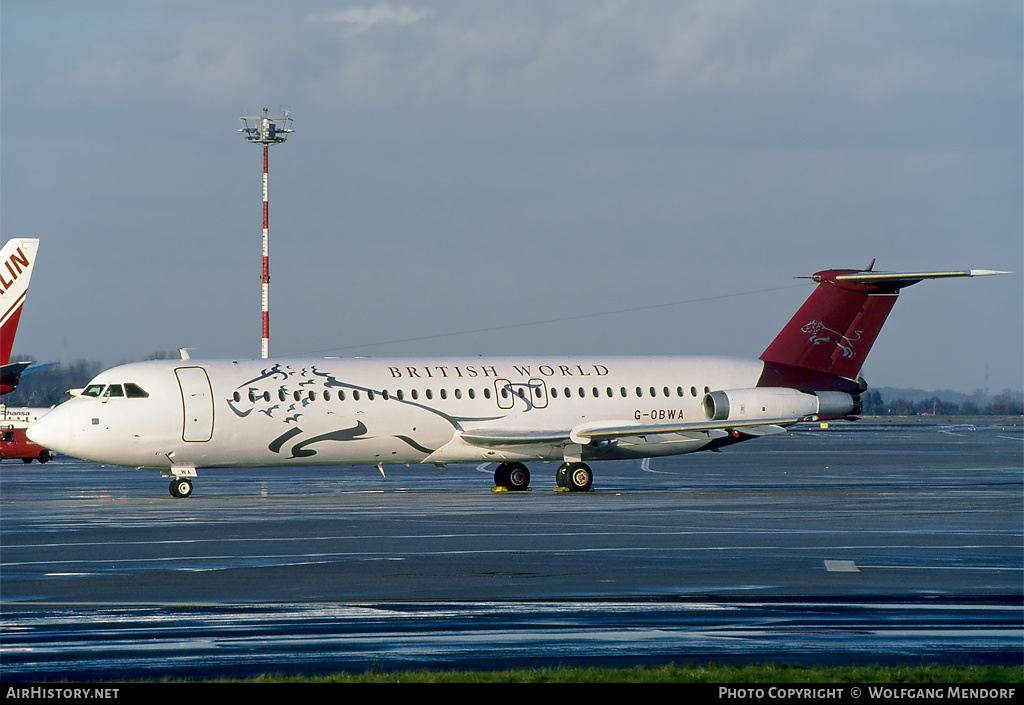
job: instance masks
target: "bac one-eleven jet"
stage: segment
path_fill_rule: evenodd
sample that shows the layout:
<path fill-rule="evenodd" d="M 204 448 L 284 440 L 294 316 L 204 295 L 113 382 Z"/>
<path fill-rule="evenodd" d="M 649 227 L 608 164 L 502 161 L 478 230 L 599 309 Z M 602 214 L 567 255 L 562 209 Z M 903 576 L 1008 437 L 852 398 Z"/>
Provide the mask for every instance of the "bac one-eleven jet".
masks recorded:
<path fill-rule="evenodd" d="M 156 469 L 173 478 L 169 490 L 174 497 L 190 496 L 197 470 L 230 467 L 375 465 L 383 475 L 385 465 L 496 462 L 495 486 L 516 492 L 530 487 L 529 460 L 562 461 L 555 473 L 558 487 L 574 491 L 590 489 L 594 477 L 587 461 L 655 457 L 711 450 L 777 432 L 803 420 L 856 419 L 865 385 L 857 375 L 901 289 L 926 279 L 1000 274 L 991 270 L 892 273 L 878 272 L 828 269 L 812 275 L 817 288 L 757 361 L 714 357 L 595 357 L 224 360 L 156 360 L 119 366 L 100 374 L 79 394 L 29 427 L 28 437 L 47 448 L 97 462 Z"/>

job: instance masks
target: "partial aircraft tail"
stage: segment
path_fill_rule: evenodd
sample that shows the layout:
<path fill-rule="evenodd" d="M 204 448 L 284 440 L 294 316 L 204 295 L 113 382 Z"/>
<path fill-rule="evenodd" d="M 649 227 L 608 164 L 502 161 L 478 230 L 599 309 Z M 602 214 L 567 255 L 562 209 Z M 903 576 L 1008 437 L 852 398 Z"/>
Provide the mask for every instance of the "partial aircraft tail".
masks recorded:
<path fill-rule="evenodd" d="M 19 370 L 14 368 L 20 363 L 9 364 L 16 331 L 19 322 L 38 248 L 39 239 L 10 239 L 0 251 L 0 330 L 0 385 L 7 391 L 17 384 L 17 379 L 28 363 L 21 365 Z"/>
<path fill-rule="evenodd" d="M 940 272 L 873 272 L 874 260 L 865 270 L 827 270 L 816 273 L 810 278 L 819 284 L 795 315 L 759 358 L 767 364 L 758 386 L 786 386 L 850 391 L 861 385 L 853 381 L 858 377 L 867 355 L 895 302 L 901 289 L 927 279 L 992 275 L 1008 273 L 994 270 L 975 270 Z"/>

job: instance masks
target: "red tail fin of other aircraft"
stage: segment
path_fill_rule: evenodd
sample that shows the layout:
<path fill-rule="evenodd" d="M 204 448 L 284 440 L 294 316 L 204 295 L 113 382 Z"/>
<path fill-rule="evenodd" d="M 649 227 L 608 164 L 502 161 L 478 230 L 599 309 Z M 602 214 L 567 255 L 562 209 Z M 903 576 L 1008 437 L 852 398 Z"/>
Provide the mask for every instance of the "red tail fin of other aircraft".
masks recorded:
<path fill-rule="evenodd" d="M 19 363 L 9 364 L 15 336 L 26 295 L 38 247 L 38 239 L 10 239 L 0 251 L 0 394 L 8 392 L 16 386 L 22 372 L 31 363 Z"/>

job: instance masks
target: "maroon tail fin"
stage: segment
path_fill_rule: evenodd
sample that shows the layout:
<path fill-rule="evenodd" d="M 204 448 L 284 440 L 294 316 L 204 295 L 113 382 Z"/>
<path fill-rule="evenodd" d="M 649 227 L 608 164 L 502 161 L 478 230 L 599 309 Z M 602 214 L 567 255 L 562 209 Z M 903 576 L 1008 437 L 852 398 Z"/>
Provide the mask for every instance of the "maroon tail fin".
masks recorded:
<path fill-rule="evenodd" d="M 867 356 L 898 296 L 899 288 L 917 282 L 901 280 L 866 283 L 840 279 L 846 275 L 858 274 L 858 270 L 827 270 L 816 274 L 811 278 L 819 284 L 799 310 L 759 358 L 767 363 L 797 368 L 802 372 L 853 379 L 857 377 Z"/>
<path fill-rule="evenodd" d="M 811 391 L 863 391 L 862 383 L 855 381 L 901 289 L 927 279 L 941 279 L 1009 274 L 1005 271 L 976 269 L 970 270 L 907 272 L 873 272 L 873 262 L 866 270 L 828 270 L 817 273 L 810 278 L 819 284 L 804 304 L 759 358 L 766 363 L 757 386 L 786 386 Z"/>

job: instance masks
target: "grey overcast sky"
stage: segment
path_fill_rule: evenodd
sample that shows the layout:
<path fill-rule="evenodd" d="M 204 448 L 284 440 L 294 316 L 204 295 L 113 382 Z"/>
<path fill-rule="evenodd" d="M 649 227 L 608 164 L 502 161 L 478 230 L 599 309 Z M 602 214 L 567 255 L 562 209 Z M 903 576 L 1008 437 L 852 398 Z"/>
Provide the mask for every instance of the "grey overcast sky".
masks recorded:
<path fill-rule="evenodd" d="M 0 12 L 1 235 L 40 237 L 39 259 L 14 350 L 44 360 L 96 359 L 111 364 L 185 346 L 197 357 L 259 357 L 262 151 L 238 135 L 239 116 L 291 109 L 295 131 L 287 144 L 270 149 L 271 355 L 717 354 L 756 358 L 796 310 L 812 286 L 794 277 L 833 267 L 862 267 L 877 257 L 876 270 L 991 268 L 1014 270 L 1014 276 L 922 283 L 904 292 L 862 372 L 873 386 L 999 390 L 1024 388 L 1024 178 L 1022 174 L 1022 7 L 1020 1 L 516 1 L 352 2 L 3 0 Z"/>

